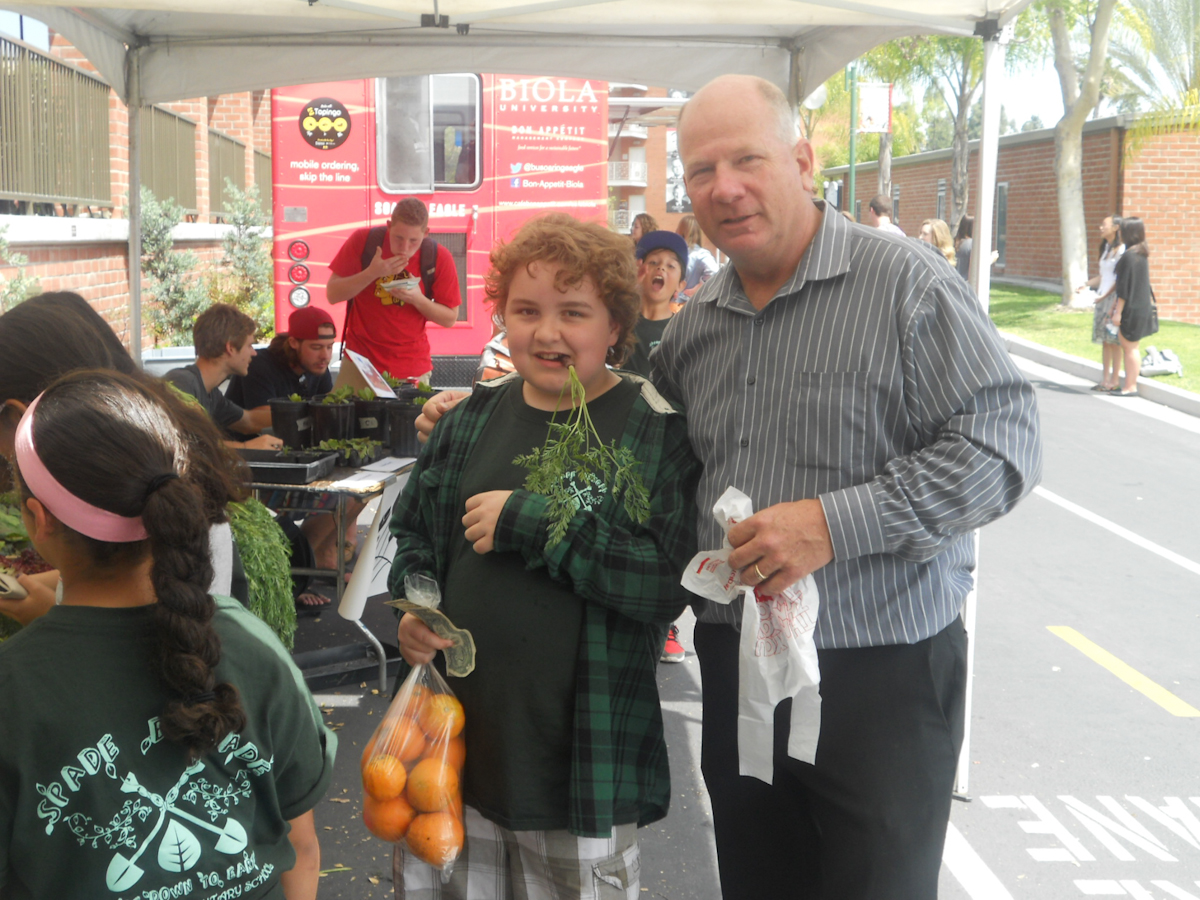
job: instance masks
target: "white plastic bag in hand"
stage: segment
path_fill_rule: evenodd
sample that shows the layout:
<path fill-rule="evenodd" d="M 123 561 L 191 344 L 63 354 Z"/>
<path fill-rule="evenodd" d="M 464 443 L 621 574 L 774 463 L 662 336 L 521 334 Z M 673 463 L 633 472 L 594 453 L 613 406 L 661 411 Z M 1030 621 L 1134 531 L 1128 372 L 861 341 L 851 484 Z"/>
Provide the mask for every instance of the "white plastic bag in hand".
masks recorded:
<path fill-rule="evenodd" d="M 788 755 L 801 761 L 813 763 L 820 729 L 819 668 L 814 636 L 820 599 L 811 574 L 775 595 L 759 595 L 753 587 L 742 584 L 737 572 L 727 564 L 732 547 L 727 538 L 729 528 L 753 514 L 752 502 L 745 494 L 730 486 L 714 505 L 713 514 L 727 536 L 721 549 L 696 554 L 683 576 L 682 585 L 695 594 L 726 605 L 741 593 L 744 599 L 739 650 L 739 697 L 738 720 L 739 772 L 772 784 L 773 776 L 774 709 L 782 699 L 793 698 Z"/>

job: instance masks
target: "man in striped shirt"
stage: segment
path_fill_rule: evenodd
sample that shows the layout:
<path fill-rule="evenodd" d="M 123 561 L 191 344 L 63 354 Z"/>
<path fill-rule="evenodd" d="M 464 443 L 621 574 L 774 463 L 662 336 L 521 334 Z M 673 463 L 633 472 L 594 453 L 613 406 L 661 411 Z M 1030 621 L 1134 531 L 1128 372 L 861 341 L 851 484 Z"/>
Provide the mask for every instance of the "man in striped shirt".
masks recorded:
<path fill-rule="evenodd" d="M 673 318 L 652 361 L 656 386 L 687 409 L 691 442 L 705 468 L 696 503 L 701 547 L 720 547 L 721 535 L 710 508 L 730 484 L 751 496 L 757 513 L 728 534 L 743 581 L 772 593 L 813 572 L 822 599 L 816 639 L 821 665 L 822 722 L 815 766 L 786 757 L 789 700 L 777 709 L 773 785 L 737 774 L 738 609 L 699 604 L 695 639 L 703 676 L 703 774 L 712 799 L 723 898 L 934 898 L 964 717 L 966 638 L 959 614 L 975 567 L 972 530 L 1006 512 L 1038 482 L 1041 464 L 1035 398 L 970 289 L 941 258 L 915 241 L 853 224 L 814 198 L 812 149 L 796 135 L 793 114 L 779 89 L 761 79 L 724 75 L 701 90 L 681 111 L 678 135 L 688 191 L 702 229 L 732 261 Z"/>

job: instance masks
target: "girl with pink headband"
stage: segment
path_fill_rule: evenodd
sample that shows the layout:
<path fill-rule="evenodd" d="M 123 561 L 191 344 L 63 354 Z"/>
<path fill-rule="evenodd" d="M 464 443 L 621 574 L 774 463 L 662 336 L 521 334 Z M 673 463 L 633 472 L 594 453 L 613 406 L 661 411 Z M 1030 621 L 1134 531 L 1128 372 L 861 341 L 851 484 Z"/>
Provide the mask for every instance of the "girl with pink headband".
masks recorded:
<path fill-rule="evenodd" d="M 214 591 L 237 594 L 248 603 L 244 580 L 235 584 L 232 578 L 235 553 L 225 509 L 227 503 L 245 497 L 235 470 L 239 462 L 224 446 L 220 434 L 203 410 L 184 404 L 156 379 L 140 372 L 105 320 L 80 295 L 72 292 L 51 292 L 29 299 L 0 317 L 0 455 L 13 457 L 16 428 L 26 409 L 49 384 L 67 372 L 85 368 L 118 371 L 138 379 L 157 393 L 189 440 L 193 475 L 203 486 L 214 566 Z M 29 595 L 17 600 L 0 599 L 0 613 L 26 625 L 53 606 L 59 580 L 57 570 L 43 574 L 19 576 L 19 582 Z M 5 468 L 0 466 L 0 482 Z"/>
<path fill-rule="evenodd" d="M 133 376 L 88 370 L 63 377 L 29 405 L 15 432 L 16 477 L 25 525 L 38 552 L 62 574 L 62 602 L 0 646 L 0 889 L 4 898 L 95 898 L 220 893 L 245 897 L 315 898 L 320 853 L 311 812 L 332 778 L 335 743 L 290 657 L 267 627 L 231 598 L 210 595 L 209 525 L 186 440 L 153 388 Z"/>

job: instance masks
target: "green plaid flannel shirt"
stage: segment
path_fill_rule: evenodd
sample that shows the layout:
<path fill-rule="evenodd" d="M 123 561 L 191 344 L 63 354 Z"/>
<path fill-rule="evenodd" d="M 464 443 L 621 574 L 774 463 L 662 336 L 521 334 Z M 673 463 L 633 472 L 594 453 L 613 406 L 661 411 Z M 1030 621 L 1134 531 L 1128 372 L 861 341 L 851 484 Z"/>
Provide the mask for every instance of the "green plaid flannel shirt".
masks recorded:
<path fill-rule="evenodd" d="M 621 373 L 639 382 L 641 393 L 632 406 L 621 441 L 642 463 L 640 472 L 650 494 L 651 514 L 643 524 L 634 523 L 610 493 L 597 510 L 575 515 L 564 539 L 547 554 L 546 497 L 517 489 L 507 501 L 495 528 L 494 551 L 521 553 L 530 569 L 544 569 L 548 578 L 571 587 L 586 602 L 578 658 L 568 830 L 579 836 L 606 837 L 612 832 L 615 808 L 639 809 L 639 827 L 666 816 L 670 797 L 669 771 L 655 672 L 667 626 L 683 611 L 692 596 L 679 584 L 682 571 L 696 550 L 694 499 L 701 470 L 687 439 L 686 421 L 644 379 Z M 463 530 L 458 502 L 459 485 L 467 460 L 505 389 L 521 389 L 516 374 L 482 384 L 439 423 L 416 463 L 391 516 L 391 530 L 397 539 L 397 550 L 389 580 L 392 596 L 401 596 L 406 575 L 427 573 L 444 586 L 450 549 Z M 514 456 L 532 448 L 504 448 Z"/>

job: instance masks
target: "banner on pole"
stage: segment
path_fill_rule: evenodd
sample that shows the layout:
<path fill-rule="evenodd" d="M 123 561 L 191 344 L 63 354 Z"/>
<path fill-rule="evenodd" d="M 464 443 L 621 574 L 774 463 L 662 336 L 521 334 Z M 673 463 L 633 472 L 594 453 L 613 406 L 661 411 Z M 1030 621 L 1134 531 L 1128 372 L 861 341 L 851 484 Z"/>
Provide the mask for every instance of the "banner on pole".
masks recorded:
<path fill-rule="evenodd" d="M 892 83 L 858 83 L 859 98 L 858 107 L 859 118 L 858 127 L 859 133 L 890 133 L 892 129 Z"/>

